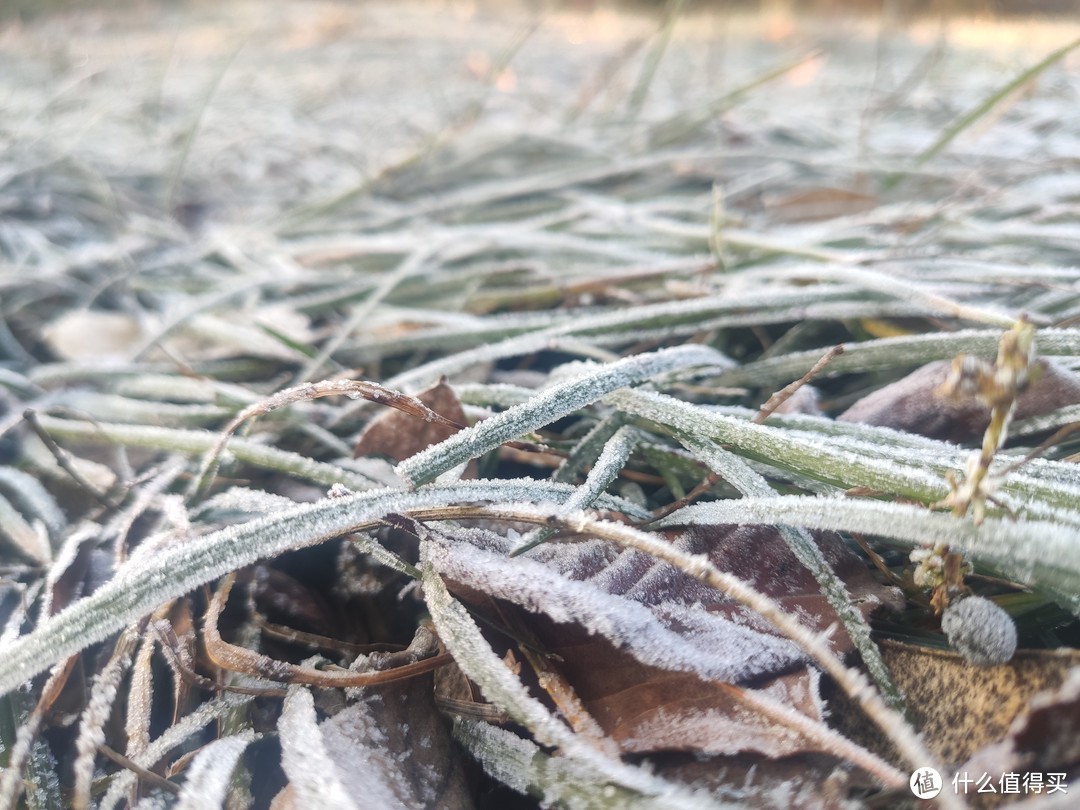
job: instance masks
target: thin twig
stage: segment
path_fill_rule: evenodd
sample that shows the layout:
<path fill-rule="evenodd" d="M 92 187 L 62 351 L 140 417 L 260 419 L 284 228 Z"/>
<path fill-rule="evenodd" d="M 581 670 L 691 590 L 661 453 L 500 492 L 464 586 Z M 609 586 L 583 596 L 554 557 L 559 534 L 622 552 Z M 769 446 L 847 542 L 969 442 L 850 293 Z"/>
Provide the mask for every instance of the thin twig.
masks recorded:
<path fill-rule="evenodd" d="M 178 795 L 182 789 L 177 784 L 141 766 L 137 763 L 103 743 L 97 748 L 100 752 L 117 764 L 133 772 L 141 779 L 158 788 L 165 790 L 174 795 Z"/>
<path fill-rule="evenodd" d="M 752 420 L 755 424 L 763 424 L 767 419 L 771 415 L 802 387 L 808 383 L 823 370 L 834 359 L 845 351 L 843 344 L 838 344 L 829 349 L 813 366 L 809 371 L 800 378 L 771 395 Z"/>
<path fill-rule="evenodd" d="M 80 473 L 72 462 L 69 453 L 62 449 L 38 421 L 36 409 L 28 408 L 23 411 L 23 418 L 43 443 L 56 460 L 58 465 L 67 473 L 78 486 L 86 491 L 96 500 L 107 508 L 114 509 L 120 506 L 119 502 L 97 488 Z"/>

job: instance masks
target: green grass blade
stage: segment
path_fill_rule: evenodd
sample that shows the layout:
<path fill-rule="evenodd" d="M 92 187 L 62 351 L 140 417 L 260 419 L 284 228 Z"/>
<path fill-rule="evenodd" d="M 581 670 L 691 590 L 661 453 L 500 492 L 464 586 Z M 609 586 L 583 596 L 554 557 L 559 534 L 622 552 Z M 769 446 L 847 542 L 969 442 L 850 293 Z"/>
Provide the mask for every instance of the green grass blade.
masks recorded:
<path fill-rule="evenodd" d="M 1036 78 L 1050 67 L 1063 59 L 1080 45 L 1080 38 L 1053 52 L 1039 62 L 1023 71 L 1007 83 L 988 96 L 972 109 L 944 129 L 936 141 L 918 155 L 913 164 L 915 168 L 919 168 L 939 154 L 959 135 L 983 117 L 1017 89 Z M 903 173 L 897 173 L 887 179 L 885 187 L 894 187 L 903 177 Z"/>

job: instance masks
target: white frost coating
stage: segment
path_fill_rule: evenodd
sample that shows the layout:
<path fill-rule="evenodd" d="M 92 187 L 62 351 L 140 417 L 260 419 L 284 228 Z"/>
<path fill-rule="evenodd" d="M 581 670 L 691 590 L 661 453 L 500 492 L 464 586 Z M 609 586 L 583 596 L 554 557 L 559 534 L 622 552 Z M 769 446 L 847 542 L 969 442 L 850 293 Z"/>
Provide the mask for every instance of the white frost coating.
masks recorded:
<path fill-rule="evenodd" d="M 896 493 L 928 500 L 940 500 L 948 494 L 947 485 L 941 477 L 912 466 L 906 466 L 882 459 L 870 452 L 860 453 L 837 447 L 835 442 L 793 436 L 785 430 L 711 413 L 707 409 L 653 392 L 637 390 L 623 390 L 605 396 L 605 402 L 625 411 L 669 426 L 705 442 L 713 441 L 727 444 L 760 458 L 770 459 L 774 465 L 784 467 L 794 466 L 797 459 L 814 459 L 795 468 L 797 472 L 817 476 L 826 475 L 846 486 L 866 486 L 879 491 Z"/>
<path fill-rule="evenodd" d="M 769 499 L 749 498 L 692 505 L 679 511 L 678 523 L 722 523 L 802 526 L 806 528 L 856 532 L 899 540 L 915 546 L 932 539 L 968 553 L 976 561 L 1014 580 L 1050 593 L 1062 604 L 1080 615 L 1080 599 L 1075 583 L 1080 580 L 1080 543 L 1076 542 L 1076 527 L 1043 521 L 988 518 L 979 526 L 967 519 L 958 519 L 948 514 L 931 512 L 919 506 L 864 499 L 789 496 Z M 661 525 L 673 521 L 669 516 Z"/>
<path fill-rule="evenodd" d="M 605 332 L 625 330 L 634 333 L 656 326 L 668 326 L 682 321 L 690 323 L 697 329 L 703 320 L 726 312 L 743 311 L 748 308 L 780 306 L 803 309 L 810 300 L 833 300 L 851 296 L 854 288 L 844 288 L 841 284 L 830 288 L 820 285 L 814 289 L 786 290 L 771 290 L 763 294 L 747 293 L 736 298 L 728 295 L 721 295 L 608 310 L 582 315 L 577 313 L 567 322 L 495 343 L 486 342 L 481 346 L 442 358 L 406 371 L 386 381 L 385 386 L 397 390 L 406 390 L 489 361 L 543 350 L 554 338 L 572 335 L 597 335 Z M 805 317 L 800 313 L 795 320 Z M 730 366 L 730 361 L 725 361 L 725 367 Z"/>
<path fill-rule="evenodd" d="M 77 756 L 73 766 L 75 781 L 75 806 L 88 806 L 96 753 L 105 740 L 104 728 L 109 719 L 121 680 L 129 667 L 139 634 L 135 628 L 128 627 L 117 643 L 114 654 L 93 680 L 90 697 L 79 720 L 79 732 L 76 743 Z"/>
<path fill-rule="evenodd" d="M 437 787 L 444 778 L 434 762 L 425 766 L 409 747 L 402 748 L 391 741 L 364 701 L 372 701 L 369 689 L 367 695 L 361 695 L 361 702 L 350 705 L 318 726 L 328 755 L 336 765 L 338 778 L 351 796 L 364 796 L 364 807 L 436 807 L 438 803 Z M 408 723 L 401 723 L 400 731 L 409 745 Z M 397 697 L 404 703 L 407 697 L 402 694 Z"/>
<path fill-rule="evenodd" d="M 480 721 L 461 719 L 455 722 L 454 735 L 481 764 L 488 773 L 502 783 L 521 794 L 525 794 L 530 786 L 538 782 L 534 757 L 545 756 L 537 745 L 503 728 Z M 594 789 L 600 785 L 593 782 Z M 570 762 L 564 758 L 561 762 Z"/>
<path fill-rule="evenodd" d="M 282 751 L 282 765 L 296 798 L 296 806 L 306 808 L 333 808 L 337 810 L 362 810 L 353 799 L 364 799 L 366 806 L 393 807 L 393 804 L 378 803 L 376 796 L 372 805 L 367 805 L 365 797 L 352 797 L 342 782 L 341 775 L 329 753 L 317 722 L 312 695 L 305 687 L 289 687 L 278 724 L 278 728 Z"/>
<path fill-rule="evenodd" d="M 173 748 L 179 745 L 210 722 L 219 719 L 229 712 L 250 702 L 252 698 L 248 696 L 228 695 L 202 703 L 190 713 L 171 726 L 142 753 L 132 758 L 135 763 L 145 768 L 151 768 Z M 113 776 L 108 790 L 98 806 L 98 810 L 110 810 L 125 799 L 136 778 L 135 774 L 128 770 L 122 770 Z"/>
<path fill-rule="evenodd" d="M 112 443 L 147 447 L 157 450 L 174 450 L 184 453 L 202 453 L 213 448 L 217 440 L 217 435 L 206 431 L 73 420 L 41 414 L 38 419 L 42 426 L 53 435 L 81 439 L 95 444 Z M 221 456 L 223 464 L 230 457 L 261 468 L 281 471 L 294 476 L 327 486 L 340 482 L 355 490 L 373 489 L 373 483 L 365 477 L 334 464 L 316 461 L 300 454 L 261 444 L 251 439 L 232 437 L 229 442 L 228 451 Z"/>
<path fill-rule="evenodd" d="M 302 505 L 202 536 L 123 566 L 110 581 L 90 595 L 43 622 L 32 632 L 0 648 L 0 694 L 4 694 L 53 664 L 120 629 L 152 611 L 157 606 L 211 580 L 263 558 L 334 538 L 390 513 L 469 502 L 546 499 L 561 504 L 574 493 L 573 486 L 532 481 L 466 481 L 450 487 L 428 487 L 415 492 L 382 489 Z M 636 516 L 644 510 L 622 499 L 606 496 L 600 502 Z"/>
<path fill-rule="evenodd" d="M 846 373 L 919 365 L 935 360 L 950 359 L 960 353 L 993 356 L 1001 337 L 1000 329 L 971 329 L 950 333 L 935 333 L 895 337 L 844 344 L 844 353 L 834 358 L 824 372 L 824 376 Z M 747 364 L 724 373 L 718 381 L 725 385 L 763 385 L 785 383 L 800 376 L 820 358 L 830 347 L 789 353 Z"/>
<path fill-rule="evenodd" d="M 618 790 L 608 781 L 568 757 L 549 756 L 533 743 L 499 727 L 473 720 L 461 720 L 455 723 L 454 736 L 484 768 L 489 775 L 521 794 L 542 794 L 542 805 L 574 808 L 604 810 L 623 808 L 630 810 L 650 810 L 671 805 L 665 802 L 625 790 Z M 713 799 L 711 806 L 718 809 L 735 807 Z"/>
<path fill-rule="evenodd" d="M 638 442 L 638 431 L 634 428 L 625 426 L 618 429 L 604 447 L 584 482 L 565 503 L 562 508 L 562 515 L 590 507 L 602 493 L 618 476 Z M 554 529 L 538 528 L 519 541 L 517 548 L 534 545 L 548 538 L 554 533 Z"/>
<path fill-rule="evenodd" d="M 807 278 L 819 283 L 823 280 L 845 283 L 853 283 L 869 290 L 926 307 L 931 312 L 1007 328 L 1015 323 L 1019 313 L 1007 312 L 994 308 L 982 308 L 961 303 L 946 297 L 935 291 L 932 285 L 922 284 L 899 277 L 894 273 L 883 273 L 864 266 L 854 266 L 839 264 L 820 264 L 820 265 L 772 267 L 748 271 L 741 276 L 749 281 L 756 276 L 789 280 Z"/>
<path fill-rule="evenodd" d="M 830 425 L 846 428 L 827 431 L 808 431 L 788 428 L 784 431 L 790 439 L 826 440 L 866 457 L 874 457 L 945 479 L 946 472 L 962 473 L 970 456 L 969 450 L 948 443 L 904 433 L 890 428 L 829 421 Z M 998 491 L 998 496 L 1014 511 L 1022 512 L 1024 517 L 1080 524 L 1080 513 L 1074 507 L 1080 501 L 1080 477 L 1076 465 L 1054 460 L 1034 459 L 1008 474 Z M 992 474 L 1019 460 L 1007 452 L 999 454 L 991 470 Z M 717 413 L 732 413 L 735 409 L 715 409 Z M 781 421 L 794 423 L 793 417 L 787 416 Z"/>
<path fill-rule="evenodd" d="M 184 785 L 174 810 L 203 810 L 223 806 L 233 772 L 240 757 L 248 746 L 259 737 L 252 730 L 244 730 L 238 734 L 213 741 L 200 750 L 187 770 Z"/>
<path fill-rule="evenodd" d="M 959 473 L 965 469 L 970 455 L 969 450 L 945 442 L 921 437 L 884 427 L 835 422 L 829 423 L 836 426 L 845 425 L 847 429 L 828 433 L 827 441 L 863 456 L 874 457 L 943 478 L 948 470 Z M 1080 502 L 1080 478 L 1077 474 L 1077 464 L 1034 458 L 1018 470 L 1013 470 L 1004 481 L 1000 494 L 1020 499 L 1016 505 L 1024 505 L 1026 516 L 1049 519 L 1056 519 L 1054 504 L 1071 506 Z M 793 439 L 821 440 L 821 433 L 789 429 L 784 432 Z M 991 470 L 992 474 L 1018 459 L 1009 458 L 1007 453 L 1000 454 Z M 1080 514 L 1073 510 L 1072 522 L 1080 521 Z"/>
<path fill-rule="evenodd" d="M 725 366 L 731 362 L 713 349 L 696 345 L 687 345 L 629 357 L 606 365 L 596 366 L 573 379 L 542 391 L 526 403 L 511 408 L 461 431 L 399 464 L 396 469 L 399 475 L 414 487 L 431 480 L 444 471 L 495 448 L 504 442 L 519 437 L 568 415 L 615 390 L 635 385 L 664 372 L 696 365 Z"/>
<path fill-rule="evenodd" d="M 296 502 L 287 497 L 262 490 L 257 490 L 245 487 L 235 486 L 209 497 L 198 506 L 197 515 L 216 511 L 237 512 L 255 514 L 277 511 L 295 506 Z"/>
<path fill-rule="evenodd" d="M 566 757 L 593 771 L 595 779 L 610 782 L 655 798 L 655 806 L 683 810 L 698 808 L 716 808 L 716 804 L 711 798 L 692 792 L 683 786 L 670 783 L 643 770 L 606 756 L 582 740 L 538 701 L 530 696 L 522 684 L 487 643 L 473 619 L 459 602 L 453 599 L 427 559 L 429 543 L 421 543 L 421 559 L 427 603 L 439 635 L 465 674 L 479 686 L 485 697 L 531 731 L 542 744 L 561 748 Z"/>
<path fill-rule="evenodd" d="M 626 426 L 620 428 L 604 446 L 603 450 L 596 460 L 585 482 L 565 504 L 564 509 L 569 512 L 591 505 L 609 484 L 618 476 L 638 442 L 638 431 L 634 428 Z"/>
<path fill-rule="evenodd" d="M 590 633 L 602 635 L 646 664 L 670 670 L 694 673 L 704 679 L 739 683 L 759 675 L 779 672 L 805 659 L 802 653 L 791 641 L 744 626 L 703 610 L 694 610 L 678 604 L 663 604 L 651 608 L 628 597 L 606 593 L 590 581 L 574 581 L 542 564 L 526 558 L 512 558 L 468 544 L 469 533 L 456 533 L 454 544 L 431 544 L 427 556 L 441 574 L 495 597 L 506 599 L 537 613 L 544 613 L 558 623 L 579 623 Z"/>
<path fill-rule="evenodd" d="M 782 538 L 799 562 L 811 572 L 830 605 L 837 613 L 873 678 L 886 694 L 894 694 L 899 704 L 899 693 L 892 685 L 889 671 L 881 658 L 877 647 L 871 639 L 870 628 L 865 616 L 855 608 L 845 585 L 828 564 L 821 550 L 805 530 L 781 524 L 778 530 Z M 765 479 L 734 454 L 711 443 L 702 443 L 688 436 L 680 438 L 685 446 L 701 459 L 715 472 L 723 476 L 745 496 L 772 498 L 781 497 L 769 485 Z"/>

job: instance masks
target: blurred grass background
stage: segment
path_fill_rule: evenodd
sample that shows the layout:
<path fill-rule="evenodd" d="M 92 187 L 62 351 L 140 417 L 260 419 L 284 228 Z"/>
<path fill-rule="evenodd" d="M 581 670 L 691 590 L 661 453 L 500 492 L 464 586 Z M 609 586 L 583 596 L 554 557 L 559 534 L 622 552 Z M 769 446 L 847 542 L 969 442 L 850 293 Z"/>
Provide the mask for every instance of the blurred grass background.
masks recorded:
<path fill-rule="evenodd" d="M 729 10 L 796 13 L 809 12 L 877 14 L 908 16 L 943 15 L 1014 16 L 1051 15 L 1080 15 L 1080 0 L 689 0 L 683 4 L 688 11 Z M 0 4 L 0 18 L 29 18 L 47 14 L 74 11 L 106 11 L 126 7 L 145 12 L 164 7 L 203 6 L 217 6 L 221 3 L 206 0 L 45 0 L 3 0 Z M 567 0 L 561 3 L 546 3 L 536 0 L 524 4 L 538 9 L 548 4 L 587 11 L 599 6 L 608 6 L 621 9 L 643 11 L 662 9 L 666 4 L 665 0 Z M 496 10 L 514 4 L 501 0 L 481 0 L 470 4 L 488 10 Z M 462 5 L 451 0 L 430 0 L 433 6 Z M 378 0 L 360 0 L 353 5 L 378 4 Z"/>

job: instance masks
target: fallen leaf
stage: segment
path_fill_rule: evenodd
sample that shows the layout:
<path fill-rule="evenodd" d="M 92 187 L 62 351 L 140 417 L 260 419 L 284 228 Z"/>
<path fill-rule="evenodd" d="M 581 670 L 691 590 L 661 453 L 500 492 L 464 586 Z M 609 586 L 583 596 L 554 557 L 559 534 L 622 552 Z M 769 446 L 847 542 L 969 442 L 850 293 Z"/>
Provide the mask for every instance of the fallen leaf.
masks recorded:
<path fill-rule="evenodd" d="M 361 690 L 355 701 L 320 723 L 309 692 L 297 688 L 291 689 L 279 727 L 283 752 L 283 766 L 292 786 L 293 806 L 314 807 L 334 798 L 348 797 L 354 807 L 403 807 L 453 810 L 472 806 L 463 771 L 447 727 L 434 702 L 432 674 L 428 673 L 414 678 Z M 431 632 L 421 628 L 408 651 L 369 656 L 358 672 L 396 668 L 437 653 L 437 641 Z M 285 796 L 280 803 L 288 807 Z"/>
<path fill-rule="evenodd" d="M 429 556 L 453 593 L 483 612 L 493 597 L 530 612 L 528 627 L 605 734 L 615 740 L 625 754 L 677 749 L 707 754 L 757 751 L 774 757 L 828 746 L 820 740 L 761 712 L 759 703 L 769 699 L 787 709 L 794 709 L 811 721 L 822 720 L 816 677 L 804 665 L 802 653 L 757 616 L 715 590 L 648 555 L 598 540 L 543 545 L 523 557 L 507 558 L 511 542 L 494 532 L 477 528 L 456 530 L 452 537 L 421 528 L 434 545 Z M 799 613 L 807 624 L 822 632 L 840 624 L 811 574 L 796 560 L 777 530 L 767 527 L 711 526 L 667 535 L 689 553 L 707 553 L 713 563 L 738 575 Z M 877 583 L 860 560 L 833 534 L 818 539 L 827 560 L 844 580 L 864 611 L 899 602 L 898 593 Z M 843 652 L 852 648 L 847 636 L 835 631 L 833 644 Z"/>
<path fill-rule="evenodd" d="M 1022 774 L 1039 773 L 1045 775 L 1052 773 L 1063 775 L 1062 782 L 1067 785 L 1074 784 L 1080 773 L 1080 663 L 1070 669 L 1060 687 L 1038 693 L 1030 701 L 1026 710 L 1014 720 L 1003 740 L 979 750 L 957 770 L 969 774 Z M 978 801 L 976 806 L 996 806 L 1010 799 L 1008 795 L 989 796 L 990 801 Z"/>
<path fill-rule="evenodd" d="M 713 565 L 746 581 L 763 593 L 772 597 L 790 612 L 799 614 L 807 625 L 821 632 L 837 626 L 832 638 L 834 649 L 843 654 L 854 649 L 838 616 L 828 603 L 812 573 L 797 559 L 776 528 L 765 526 L 741 526 L 717 525 L 689 527 L 681 537 L 690 553 L 706 553 Z M 817 531 L 813 536 L 828 565 L 843 582 L 856 607 L 867 617 L 880 608 L 899 610 L 905 605 L 901 592 L 878 582 L 862 559 L 847 547 L 837 534 Z M 728 610 L 726 601 L 714 604 L 704 598 L 701 603 L 713 610 Z M 685 587 L 706 587 L 693 581 Z"/>
<path fill-rule="evenodd" d="M 125 313 L 94 310 L 75 310 L 62 315 L 43 327 L 42 334 L 46 343 L 56 356 L 62 360 L 126 360 L 138 349 L 143 339 L 143 329 L 135 316 Z"/>
<path fill-rule="evenodd" d="M 398 462 L 402 461 L 455 434 L 459 429 L 447 424 L 420 419 L 413 415 L 391 409 L 383 412 L 374 417 L 361 434 L 354 449 L 354 458 L 375 454 L 386 456 Z M 444 379 L 417 395 L 417 399 L 431 410 L 450 421 L 462 425 L 466 425 L 466 418 L 460 401 L 452 387 Z M 475 478 L 475 461 L 468 465 L 464 478 Z"/>
<path fill-rule="evenodd" d="M 1008 664 L 991 667 L 979 667 L 970 664 L 955 652 L 920 647 L 885 639 L 878 645 L 897 686 L 907 697 L 908 716 L 932 752 L 949 764 L 961 763 L 979 750 L 1004 739 L 1014 721 L 1027 707 L 1037 693 L 1060 688 L 1071 668 L 1080 665 L 1080 650 L 1019 650 Z M 837 695 L 834 714 L 847 734 L 868 747 L 875 747 L 876 728 L 859 728 L 857 710 L 851 709 L 843 696 Z"/>
<path fill-rule="evenodd" d="M 951 397 L 942 389 L 951 369 L 951 361 L 938 361 L 924 366 L 905 377 L 864 397 L 838 416 L 838 420 L 888 427 L 930 437 L 959 443 L 977 438 L 983 434 L 990 421 L 990 409 L 972 395 Z M 1014 418 L 1020 420 L 1045 414 L 1067 405 L 1080 403 L 1080 377 L 1045 360 L 1037 360 L 1034 382 L 1018 397 Z"/>
<path fill-rule="evenodd" d="M 603 638 L 587 637 L 568 644 L 559 640 L 566 637 L 566 628 L 540 621 L 536 632 L 541 639 L 552 639 L 546 648 L 593 718 L 624 754 L 663 751 L 687 751 L 710 755 L 753 751 L 775 758 L 817 748 L 814 742 L 793 729 L 777 723 L 741 697 L 744 693 L 756 691 L 702 679 L 696 675 L 645 665 Z M 816 671 L 801 667 L 794 672 L 769 679 L 758 688 L 769 697 L 800 712 L 812 720 L 822 721 Z"/>

